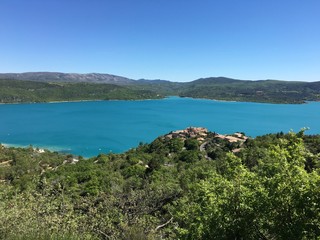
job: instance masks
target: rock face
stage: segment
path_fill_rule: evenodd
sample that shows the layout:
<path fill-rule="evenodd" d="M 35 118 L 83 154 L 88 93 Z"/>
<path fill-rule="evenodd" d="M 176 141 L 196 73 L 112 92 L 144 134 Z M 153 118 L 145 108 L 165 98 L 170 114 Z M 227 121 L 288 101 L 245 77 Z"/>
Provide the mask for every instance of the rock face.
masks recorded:
<path fill-rule="evenodd" d="M 135 82 L 135 80 L 130 79 L 123 77 L 109 74 L 91 73 L 85 74 L 71 73 L 49 72 L 27 72 L 25 73 L 6 73 L 0 74 L 0 79 L 4 79 L 23 80 L 29 81 L 52 82 L 79 82 L 98 83 L 102 83 L 122 85 L 126 85 L 131 84 Z"/>

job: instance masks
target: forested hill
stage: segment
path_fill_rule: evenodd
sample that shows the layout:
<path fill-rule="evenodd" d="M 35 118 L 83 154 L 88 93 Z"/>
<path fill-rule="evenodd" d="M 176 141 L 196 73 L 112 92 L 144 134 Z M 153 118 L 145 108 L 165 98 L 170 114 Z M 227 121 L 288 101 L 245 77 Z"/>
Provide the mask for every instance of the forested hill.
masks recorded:
<path fill-rule="evenodd" d="M 121 154 L 103 154 L 86 160 L 79 156 L 65 155 L 36 148 L 7 148 L 0 145 L 0 239 L 137 239 L 249 239 L 320 239 L 320 136 L 305 135 L 304 132 L 283 134 L 270 134 L 251 139 L 240 133 L 226 135 L 210 132 L 203 128 L 189 128 L 184 130 L 174 131 L 158 138 L 149 144 L 141 144 L 136 148 Z"/>
<path fill-rule="evenodd" d="M 162 96 L 153 91 L 141 89 L 135 89 L 129 86 L 122 86 L 111 84 L 78 83 L 58 83 L 52 82 L 52 83 L 28 81 L 10 80 L 0 80 L 0 103 L 11 103 L 34 102 L 66 101 L 91 100 L 108 100 L 117 99 L 126 100 L 149 99 L 161 98 Z"/>
<path fill-rule="evenodd" d="M 42 92 L 47 92 L 52 100 L 62 100 L 69 101 L 68 93 L 71 93 L 72 98 L 79 100 L 96 99 L 132 99 L 155 98 L 174 95 L 185 97 L 201 98 L 232 101 L 265 102 L 272 103 L 303 103 L 307 101 L 320 101 L 320 82 L 298 82 L 288 81 L 266 80 L 253 81 L 249 80 L 240 80 L 222 77 L 210 78 L 204 78 L 189 82 L 175 82 L 160 80 L 144 80 L 146 79 L 135 80 L 108 74 L 78 74 L 50 73 L 43 72 L 39 73 L 5 74 L 0 74 L 0 79 L 6 77 L 6 80 L 0 80 L 0 102 L 49 101 Z M 102 84 L 102 87 L 95 85 L 96 84 Z M 110 92 L 109 89 L 117 89 Z M 78 90 L 78 96 L 75 95 Z"/>
<path fill-rule="evenodd" d="M 180 95 L 188 97 L 224 100 L 259 102 L 282 103 L 302 103 L 306 101 L 320 101 L 320 82 L 304 82 L 282 81 L 270 80 L 248 81 L 219 77 L 217 78 L 206 78 L 187 83 Z"/>

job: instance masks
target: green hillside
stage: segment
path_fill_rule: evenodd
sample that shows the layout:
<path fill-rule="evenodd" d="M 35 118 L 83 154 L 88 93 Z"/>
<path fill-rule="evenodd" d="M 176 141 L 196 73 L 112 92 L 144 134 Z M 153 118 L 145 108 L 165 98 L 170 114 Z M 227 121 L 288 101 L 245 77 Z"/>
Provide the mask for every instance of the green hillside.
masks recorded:
<path fill-rule="evenodd" d="M 162 96 L 149 90 L 135 89 L 129 86 L 122 86 L 111 84 L 78 83 L 50 83 L 29 81 L 13 80 L 0 80 L 0 103 L 10 103 L 33 102 L 65 101 L 86 100 L 100 100 L 121 99 L 125 100 L 148 99 L 161 98 Z"/>
<path fill-rule="evenodd" d="M 202 128 L 189 128 L 184 130 L 172 132 L 156 139 L 151 144 L 141 144 L 136 148 L 122 154 L 104 154 L 88 159 L 76 156 L 62 154 L 31 148 L 12 148 L 0 147 L 0 239 L 148 239 L 320 239 L 320 135 L 306 135 L 302 132 L 285 134 L 270 134 L 251 139 L 240 133 L 229 135 L 220 135 Z"/>
<path fill-rule="evenodd" d="M 187 83 L 185 87 L 180 94 L 182 96 L 198 98 L 206 98 L 210 99 L 239 101 L 258 102 L 281 103 L 303 103 L 306 101 L 320 101 L 320 82 L 312 82 L 314 83 L 302 82 L 276 81 L 274 80 L 252 81 L 246 81 L 224 78 L 206 78 Z"/>

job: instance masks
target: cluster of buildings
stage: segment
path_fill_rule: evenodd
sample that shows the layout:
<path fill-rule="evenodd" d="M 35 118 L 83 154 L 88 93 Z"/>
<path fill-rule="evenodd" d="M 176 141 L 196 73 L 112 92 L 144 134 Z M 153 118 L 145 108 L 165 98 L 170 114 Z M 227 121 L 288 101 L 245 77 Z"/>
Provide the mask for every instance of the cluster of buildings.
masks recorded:
<path fill-rule="evenodd" d="M 165 138 L 169 139 L 176 138 L 180 138 L 184 140 L 188 138 L 194 138 L 198 140 L 199 141 L 204 141 L 208 135 L 208 129 L 201 127 L 188 127 L 187 129 L 181 130 L 173 131 L 166 135 L 165 134 Z M 225 139 L 231 143 L 236 142 L 244 142 L 249 138 L 242 133 L 238 133 L 238 132 L 231 135 L 226 135 L 218 134 L 216 133 L 214 137 L 215 138 Z"/>
<path fill-rule="evenodd" d="M 184 140 L 188 138 L 195 138 L 199 141 L 204 141 L 208 134 L 208 130 L 206 128 L 200 127 L 188 127 L 187 129 L 181 130 L 173 131 L 166 135 L 164 136 L 169 139 L 176 138 L 180 138 Z"/>
<path fill-rule="evenodd" d="M 232 135 L 224 135 L 218 134 L 215 136 L 216 138 L 225 139 L 231 143 L 236 142 L 245 142 L 248 138 L 248 137 L 241 133 L 235 133 Z"/>

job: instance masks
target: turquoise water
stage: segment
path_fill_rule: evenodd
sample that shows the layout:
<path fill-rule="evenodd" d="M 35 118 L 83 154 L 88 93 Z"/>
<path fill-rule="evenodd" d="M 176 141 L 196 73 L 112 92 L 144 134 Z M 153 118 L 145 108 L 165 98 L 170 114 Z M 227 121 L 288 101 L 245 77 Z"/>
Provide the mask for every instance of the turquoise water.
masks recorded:
<path fill-rule="evenodd" d="M 226 102 L 185 98 L 171 97 L 162 100 L 128 101 L 102 101 L 34 104 L 12 104 L 0 105 L 0 142 L 5 144 L 21 146 L 31 145 L 42 148 L 48 148 L 52 150 L 67 152 L 88 157 L 96 155 L 102 152 L 106 153 L 113 152 L 122 152 L 136 146 L 141 142 L 150 142 L 158 136 L 165 134 L 173 130 L 182 129 L 191 126 L 201 126 L 222 134 L 240 131 L 251 137 L 268 133 L 275 133 L 280 131 L 287 132 L 291 130 L 298 131 L 304 127 L 310 127 L 308 134 L 320 134 L 320 102 L 315 102 L 299 105 L 250 103 L 240 102 Z"/>

